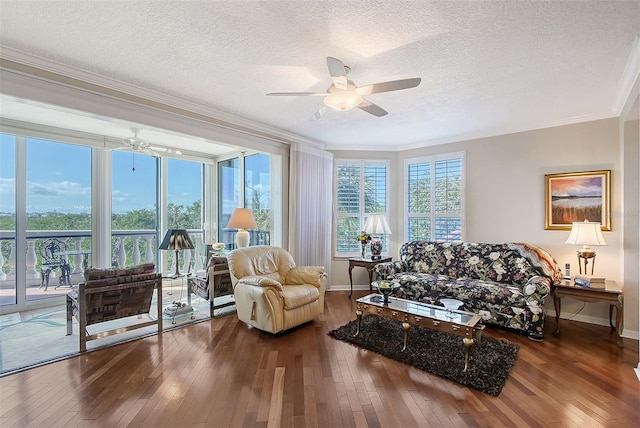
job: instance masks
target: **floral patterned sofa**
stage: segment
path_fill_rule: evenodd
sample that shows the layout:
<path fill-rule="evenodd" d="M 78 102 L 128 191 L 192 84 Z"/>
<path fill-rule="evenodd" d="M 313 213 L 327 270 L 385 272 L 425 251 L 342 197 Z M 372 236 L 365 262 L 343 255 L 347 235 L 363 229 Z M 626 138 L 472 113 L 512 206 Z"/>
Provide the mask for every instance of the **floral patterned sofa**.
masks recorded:
<path fill-rule="evenodd" d="M 374 269 L 379 279 L 398 281 L 402 286 L 394 293 L 396 297 L 416 301 L 438 304 L 440 298 L 454 298 L 463 302 L 462 309 L 480 314 L 485 322 L 523 331 L 532 339 L 541 341 L 543 337 L 544 315 L 543 305 L 546 296 L 550 293 L 551 285 L 562 281 L 562 274 L 555 260 L 545 251 L 535 246 L 523 243 L 484 244 L 480 243 L 448 243 L 421 241 L 414 241 L 402 244 L 399 261 L 378 264 Z"/>

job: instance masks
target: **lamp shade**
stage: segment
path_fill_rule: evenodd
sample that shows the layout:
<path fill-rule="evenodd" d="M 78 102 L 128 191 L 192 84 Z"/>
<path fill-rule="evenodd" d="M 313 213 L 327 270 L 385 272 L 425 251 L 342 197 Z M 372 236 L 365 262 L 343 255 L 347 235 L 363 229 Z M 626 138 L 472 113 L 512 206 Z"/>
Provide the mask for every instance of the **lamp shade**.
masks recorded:
<path fill-rule="evenodd" d="M 236 242 L 237 248 L 243 248 L 248 246 L 250 242 L 250 233 L 245 229 L 257 229 L 258 226 L 251 210 L 247 208 L 236 208 L 232 214 L 227 225 L 227 228 L 234 228 L 238 229 L 236 236 Z"/>
<path fill-rule="evenodd" d="M 176 250 L 195 249 L 194 245 L 186 230 L 182 229 L 169 229 L 166 234 L 162 242 L 159 247 L 159 249 L 164 250 Z"/>
<path fill-rule="evenodd" d="M 232 214 L 227 225 L 227 228 L 246 229 L 257 229 L 258 227 L 255 219 L 251 210 L 247 208 L 236 208 Z"/>
<path fill-rule="evenodd" d="M 586 220 L 583 222 L 573 222 L 571 231 L 569 236 L 565 243 L 570 244 L 590 246 L 592 245 L 597 246 L 606 246 L 607 244 L 601 232 L 601 224 L 598 222 L 590 222 Z"/>
<path fill-rule="evenodd" d="M 385 215 L 379 214 L 371 214 L 367 219 L 364 229 L 365 233 L 372 235 L 388 235 L 392 234 L 391 230 L 387 222 Z"/>

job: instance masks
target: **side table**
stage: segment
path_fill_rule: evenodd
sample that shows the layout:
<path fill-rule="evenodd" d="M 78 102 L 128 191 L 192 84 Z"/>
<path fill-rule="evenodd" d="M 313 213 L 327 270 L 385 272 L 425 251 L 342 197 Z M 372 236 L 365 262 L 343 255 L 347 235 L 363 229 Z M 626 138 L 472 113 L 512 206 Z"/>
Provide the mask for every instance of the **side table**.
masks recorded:
<path fill-rule="evenodd" d="M 372 291 L 372 285 L 374 272 L 373 271 L 376 265 L 380 263 L 392 261 L 392 257 L 387 257 L 376 260 L 372 260 L 371 258 L 350 258 L 348 271 L 350 280 L 350 292 L 349 297 L 350 299 L 353 291 L 352 273 L 353 267 L 364 267 L 368 271 L 370 292 Z"/>
<path fill-rule="evenodd" d="M 188 283 L 189 278 L 191 278 L 191 274 L 184 274 L 179 276 L 166 276 L 162 278 L 163 283 L 169 283 L 166 288 L 163 284 L 163 289 L 172 290 L 166 293 L 170 295 L 173 293 L 173 286 L 175 281 L 180 281 L 180 294 L 179 298 L 174 300 L 171 304 L 165 307 L 162 314 L 158 316 L 164 316 L 171 319 L 172 324 L 176 324 L 176 318 L 188 314 L 192 320 L 195 318 L 195 312 L 191 304 L 191 297 L 189 289 L 187 285 L 186 292 L 187 303 L 182 302 L 183 296 L 183 291 Z"/>
<path fill-rule="evenodd" d="M 622 348 L 623 344 L 621 337 L 623 314 L 623 294 L 621 290 L 613 280 L 605 280 L 605 288 L 595 288 L 575 286 L 568 279 L 561 283 L 553 286 L 553 297 L 556 316 L 556 322 L 557 326 L 554 335 L 559 337 L 560 331 L 560 327 L 559 320 L 561 308 L 561 297 L 568 297 L 585 302 L 603 302 L 609 304 L 609 321 L 611 329 L 616 332 L 616 341 L 618 346 Z M 615 327 L 612 321 L 612 315 L 614 306 L 616 309 L 616 322 Z"/>

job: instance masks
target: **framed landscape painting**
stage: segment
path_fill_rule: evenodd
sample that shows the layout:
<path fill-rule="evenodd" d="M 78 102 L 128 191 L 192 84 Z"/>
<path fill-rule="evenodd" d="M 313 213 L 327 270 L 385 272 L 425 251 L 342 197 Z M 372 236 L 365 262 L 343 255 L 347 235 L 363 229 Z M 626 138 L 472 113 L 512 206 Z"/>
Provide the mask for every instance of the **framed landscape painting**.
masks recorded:
<path fill-rule="evenodd" d="M 600 222 L 602 230 L 609 231 L 611 227 L 610 180 L 611 170 L 596 171 L 552 174 L 545 175 L 546 186 L 545 191 L 545 230 L 570 230 L 573 222 L 588 220 L 594 222 Z"/>

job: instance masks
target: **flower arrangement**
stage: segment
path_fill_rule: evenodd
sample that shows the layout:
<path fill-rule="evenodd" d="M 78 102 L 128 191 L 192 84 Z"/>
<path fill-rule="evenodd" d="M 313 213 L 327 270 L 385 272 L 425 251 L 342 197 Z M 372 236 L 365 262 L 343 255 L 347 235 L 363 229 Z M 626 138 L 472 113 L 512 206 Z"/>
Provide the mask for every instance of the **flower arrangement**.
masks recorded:
<path fill-rule="evenodd" d="M 365 246 L 367 242 L 371 240 L 371 236 L 365 233 L 365 231 L 361 231 L 361 232 L 357 239 L 360 241 L 361 245 L 364 246 Z"/>
<path fill-rule="evenodd" d="M 360 235 L 357 238 L 361 245 L 361 257 L 364 258 L 365 256 L 365 252 L 367 243 L 372 239 L 370 235 L 368 235 L 365 231 L 361 231 Z"/>

